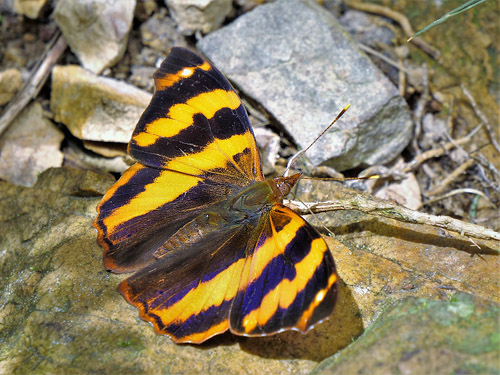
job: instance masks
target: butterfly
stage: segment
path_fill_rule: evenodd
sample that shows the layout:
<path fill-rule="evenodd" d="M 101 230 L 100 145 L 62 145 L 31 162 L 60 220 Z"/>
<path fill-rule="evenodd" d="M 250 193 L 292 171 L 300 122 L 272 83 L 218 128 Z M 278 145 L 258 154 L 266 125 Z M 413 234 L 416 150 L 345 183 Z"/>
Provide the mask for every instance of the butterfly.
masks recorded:
<path fill-rule="evenodd" d="M 199 343 L 228 330 L 234 334 L 245 336 L 265 336 L 288 330 L 306 331 L 332 314 L 337 294 L 337 276 L 333 259 L 325 241 L 312 226 L 282 203 L 301 174 L 265 180 L 254 135 L 241 100 L 223 74 L 207 61 L 188 49 L 174 47 L 154 75 L 155 93 L 133 132 L 127 151 L 136 161 L 106 193 L 98 206 L 94 225 L 98 232 L 98 243 L 104 250 L 104 264 L 107 269 L 117 273 L 132 273 L 117 287 L 124 298 L 139 309 L 140 318 L 152 323 L 157 333 L 166 334 L 176 343 Z"/>

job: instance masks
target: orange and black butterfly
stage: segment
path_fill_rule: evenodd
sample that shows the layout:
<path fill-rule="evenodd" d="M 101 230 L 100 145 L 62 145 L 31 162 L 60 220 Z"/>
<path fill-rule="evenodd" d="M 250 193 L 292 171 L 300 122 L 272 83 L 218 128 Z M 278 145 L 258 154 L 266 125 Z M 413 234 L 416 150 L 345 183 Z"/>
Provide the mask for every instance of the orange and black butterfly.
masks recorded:
<path fill-rule="evenodd" d="M 336 276 L 334 262 L 326 243 L 312 226 L 281 203 L 300 175 L 265 180 L 254 136 L 245 109 L 233 88 L 218 70 L 195 53 L 183 48 L 173 48 L 154 76 L 156 91 L 133 133 L 128 150 L 137 163 L 130 167 L 106 194 L 97 209 L 98 215 L 94 223 L 98 231 L 98 242 L 104 249 L 104 267 L 116 273 L 134 273 L 119 284 L 119 290 L 127 301 L 139 308 L 141 318 L 151 322 L 158 333 L 167 334 L 176 342 L 200 343 L 229 329 L 233 334 L 247 336 L 264 336 L 291 329 L 306 331 L 332 313 L 336 298 Z"/>

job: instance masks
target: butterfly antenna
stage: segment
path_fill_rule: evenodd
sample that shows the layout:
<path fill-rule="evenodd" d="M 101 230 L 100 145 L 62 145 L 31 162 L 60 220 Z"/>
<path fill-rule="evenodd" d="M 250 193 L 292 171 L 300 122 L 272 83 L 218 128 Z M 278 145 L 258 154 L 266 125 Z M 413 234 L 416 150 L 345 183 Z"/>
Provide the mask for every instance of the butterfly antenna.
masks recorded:
<path fill-rule="evenodd" d="M 300 157 L 306 152 L 325 134 L 338 120 L 349 108 L 351 104 L 349 104 L 341 110 L 341 111 L 333 121 L 324 129 L 308 147 L 296 153 L 289 161 L 283 175 L 284 177 L 288 176 L 288 174 L 292 166 L 295 164 L 299 157 Z"/>
<path fill-rule="evenodd" d="M 326 178 L 318 177 L 302 177 L 303 180 L 307 179 L 325 181 L 339 181 L 360 180 L 364 180 L 377 179 L 381 178 L 381 175 L 379 175 L 375 174 L 375 175 L 364 176 L 358 177 L 324 177 Z"/>

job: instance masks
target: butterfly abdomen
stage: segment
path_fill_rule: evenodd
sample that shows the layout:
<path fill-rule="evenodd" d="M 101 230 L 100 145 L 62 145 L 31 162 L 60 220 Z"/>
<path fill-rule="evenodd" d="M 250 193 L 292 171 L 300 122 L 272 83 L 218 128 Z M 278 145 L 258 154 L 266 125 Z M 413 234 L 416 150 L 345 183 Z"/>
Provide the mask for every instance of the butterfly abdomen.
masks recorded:
<path fill-rule="evenodd" d="M 201 241 L 210 234 L 219 230 L 222 225 L 224 220 L 222 216 L 215 212 L 207 212 L 196 217 L 177 230 L 164 244 L 155 251 L 154 256 L 155 258 L 159 259 L 166 255 L 170 251 L 182 250 L 184 247 L 191 246 Z"/>

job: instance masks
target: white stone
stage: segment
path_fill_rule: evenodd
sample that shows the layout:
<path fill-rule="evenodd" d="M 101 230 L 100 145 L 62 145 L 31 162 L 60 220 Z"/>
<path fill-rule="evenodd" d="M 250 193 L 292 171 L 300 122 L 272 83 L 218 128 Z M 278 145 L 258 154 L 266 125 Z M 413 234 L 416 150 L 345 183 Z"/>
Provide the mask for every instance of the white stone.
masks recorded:
<path fill-rule="evenodd" d="M 121 59 L 125 51 L 132 22 L 136 1 L 132 0 L 59 0 L 54 13 L 55 19 L 71 49 L 77 56 L 84 67 L 95 73 L 100 73 L 106 68 L 112 66 Z"/>
<path fill-rule="evenodd" d="M 64 137 L 63 133 L 53 125 L 51 121 L 44 117 L 42 107 L 38 102 L 34 102 L 21 113 L 14 121 L 3 135 L 0 141 L 0 178 L 17 185 L 32 186 L 35 184 L 38 174 L 49 168 L 61 166 L 63 161 L 63 155 L 60 149 L 60 144 Z"/>
<path fill-rule="evenodd" d="M 52 76 L 51 109 L 55 116 L 55 120 L 66 125 L 73 135 L 81 139 L 85 140 L 128 143 L 132 133 L 140 117 L 150 101 L 151 94 L 132 85 L 110 78 L 97 76 L 78 66 L 71 65 L 67 66 L 57 66 L 53 69 Z"/>
<path fill-rule="evenodd" d="M 200 31 L 205 34 L 216 29 L 221 25 L 232 10 L 232 0 L 164 0 L 170 12 L 172 17 L 175 21 L 180 32 L 186 35 L 191 35 L 198 31 Z"/>

